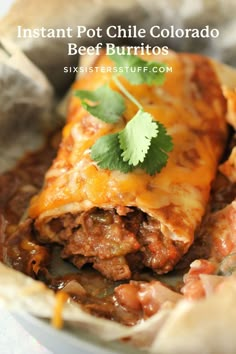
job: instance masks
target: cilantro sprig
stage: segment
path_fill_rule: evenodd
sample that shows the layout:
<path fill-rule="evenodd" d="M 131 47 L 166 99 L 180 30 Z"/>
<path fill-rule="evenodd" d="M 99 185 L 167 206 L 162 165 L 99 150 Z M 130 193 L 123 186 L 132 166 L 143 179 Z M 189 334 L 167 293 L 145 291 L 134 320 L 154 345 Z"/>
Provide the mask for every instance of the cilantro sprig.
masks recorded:
<path fill-rule="evenodd" d="M 119 170 L 125 173 L 130 172 L 136 168 L 141 168 L 148 174 L 153 175 L 161 170 L 166 164 L 168 160 L 168 154 L 173 148 L 172 138 L 167 133 L 166 128 L 149 113 L 144 111 L 143 107 L 129 91 L 124 86 L 117 76 L 113 76 L 113 81 L 122 94 L 113 90 L 107 85 L 101 86 L 96 91 L 76 90 L 75 95 L 81 99 L 82 106 L 91 114 L 107 123 L 112 124 L 118 122 L 125 110 L 125 101 L 123 95 L 131 101 L 137 106 L 138 110 L 134 117 L 127 123 L 125 128 L 119 132 L 112 134 L 108 134 L 99 138 L 91 148 L 91 158 L 97 163 L 100 168 L 112 170 Z M 131 68 L 148 68 L 148 73 L 143 70 L 125 70 L 122 74 L 131 84 L 136 85 L 145 83 L 149 85 L 156 84 L 162 84 L 165 78 L 163 73 L 158 72 L 154 67 L 159 68 L 162 64 L 154 62 L 148 62 L 136 56 L 126 54 L 121 56 L 116 54 L 109 57 L 114 61 L 119 73 L 122 67 Z"/>
<path fill-rule="evenodd" d="M 125 111 L 125 103 L 124 99 L 121 94 L 115 91 L 111 90 L 108 85 L 100 86 L 96 91 L 78 90 L 74 94 L 81 99 L 82 106 L 90 113 L 105 122 L 110 123 L 115 123 Z M 92 104 L 87 103 L 91 102 Z"/>
<path fill-rule="evenodd" d="M 129 121 L 126 126 L 119 134 L 119 141 L 121 150 L 123 151 L 121 155 L 124 161 L 130 165 L 137 166 L 141 162 L 143 162 L 151 144 L 152 138 L 155 138 L 158 134 L 158 128 L 156 122 L 153 120 L 151 115 L 141 110 L 139 110 L 132 120 Z M 129 144 L 132 140 L 133 144 Z M 138 141 L 136 140 L 138 136 Z"/>
<path fill-rule="evenodd" d="M 105 135 L 99 138 L 91 148 L 91 156 L 94 161 L 96 161 L 99 166 L 104 169 L 114 170 L 118 170 L 122 172 L 127 173 L 133 170 L 135 166 L 131 166 L 123 160 L 122 155 L 122 150 L 120 146 L 119 139 L 119 133 L 111 134 Z"/>

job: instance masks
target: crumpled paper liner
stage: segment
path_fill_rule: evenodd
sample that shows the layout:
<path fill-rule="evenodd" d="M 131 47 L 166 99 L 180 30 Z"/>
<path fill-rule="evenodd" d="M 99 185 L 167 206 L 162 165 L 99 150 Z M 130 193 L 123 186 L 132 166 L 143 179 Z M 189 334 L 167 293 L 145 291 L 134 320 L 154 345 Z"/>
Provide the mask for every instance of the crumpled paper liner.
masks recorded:
<path fill-rule="evenodd" d="M 43 134 L 53 123 L 53 116 L 52 112 L 53 102 L 53 88 L 43 73 L 30 62 L 30 61 L 17 47 L 7 40 L 1 38 L 0 43 L 0 121 L 0 172 L 2 172 L 7 168 L 12 167 L 17 158 L 21 157 L 27 150 L 31 150 L 39 147 L 43 141 Z"/>
<path fill-rule="evenodd" d="M 214 41 L 199 41 L 196 47 L 196 41 L 188 40 L 170 40 L 167 44 L 176 49 L 208 53 L 229 63 L 236 63 L 236 46 L 233 36 L 235 9 L 236 3 L 232 0 L 221 1 L 200 0 L 194 3 L 189 0 L 172 0 L 168 2 L 161 0 L 123 0 L 119 1 L 91 0 L 87 1 L 77 0 L 53 0 L 45 2 L 43 12 L 39 14 L 33 0 L 17 0 L 11 11 L 0 24 L 0 32 L 12 40 L 25 52 L 26 56 L 9 41 L 1 40 L 0 57 L 0 168 L 2 172 L 11 166 L 26 150 L 35 148 L 43 142 L 43 131 L 56 122 L 51 113 L 53 103 L 53 88 L 42 72 L 34 66 L 27 56 L 44 72 L 59 93 L 63 93 L 73 79 L 73 75 L 65 76 L 61 68 L 66 65 L 77 65 L 77 57 L 68 58 L 64 41 L 43 40 L 16 40 L 16 27 L 20 24 L 31 29 L 45 25 L 51 28 L 81 25 L 95 27 L 112 21 L 121 23 L 125 17 L 126 24 L 136 23 L 141 27 L 153 24 L 168 25 L 175 24 L 181 27 L 202 27 L 210 21 L 212 26 L 221 26 L 224 35 Z M 205 299 L 196 302 L 180 301 L 175 308 L 165 308 L 146 321 L 130 328 L 114 322 L 92 316 L 84 312 L 78 304 L 66 303 L 63 310 L 63 316 L 66 325 L 75 334 L 79 333 L 79 328 L 87 329 L 104 340 L 111 341 L 129 337 L 132 344 L 147 348 L 156 354 L 236 354 L 236 329 L 235 325 L 236 311 L 235 301 L 236 297 L 236 285 L 230 281 L 225 287 Z M 43 284 L 0 264 L 0 302 L 15 311 L 26 312 L 41 318 L 52 318 L 56 299 L 55 294 Z M 235 81 L 231 73 L 228 75 L 220 70 L 223 80 L 227 76 L 233 87 Z"/>
<path fill-rule="evenodd" d="M 65 303 L 62 314 L 66 328 L 73 330 L 73 334 L 78 334 L 81 328 L 106 341 L 112 341 L 124 338 L 127 343 L 147 349 L 152 353 L 159 354 L 197 354 L 201 353 L 208 354 L 235 354 L 236 344 L 235 340 L 236 332 L 235 322 L 236 314 L 235 300 L 236 296 L 236 284 L 235 279 L 229 278 L 219 290 L 219 291 L 202 300 L 196 302 L 192 301 L 182 300 L 177 304 L 175 308 L 164 308 L 147 320 L 132 327 L 127 327 L 115 322 L 100 318 L 95 317 L 83 311 L 78 304 L 71 302 Z M 54 315 L 54 309 L 56 301 L 56 297 L 55 293 L 47 288 L 44 284 L 29 277 L 21 273 L 15 271 L 0 263 L 0 276 L 2 285 L 0 291 L 0 303 L 8 307 L 12 311 L 20 313 L 27 312 L 38 317 L 51 319 Z"/>
<path fill-rule="evenodd" d="M 188 0 L 136 0 L 48 0 L 43 5 L 43 10 L 38 14 L 38 7 L 33 0 L 16 0 L 9 13 L 0 23 L 0 33 L 15 42 L 24 52 L 46 75 L 52 83 L 58 93 L 64 94 L 69 87 L 74 78 L 75 73 L 63 74 L 63 67 L 77 65 L 78 56 L 67 56 L 67 43 L 72 41 L 82 45 L 93 45 L 98 42 L 105 41 L 123 44 L 127 43 L 137 45 L 142 42 L 152 45 L 168 45 L 172 50 L 196 52 L 208 55 L 236 67 L 236 46 L 235 35 L 236 23 L 235 19 L 236 5 L 235 0 L 200 0 L 196 1 Z M 115 39 L 103 37 L 102 39 L 96 38 L 86 38 L 82 39 L 74 38 L 49 39 L 45 38 L 25 39 L 17 38 L 17 25 L 27 28 L 39 28 L 43 26 L 49 28 L 65 28 L 69 26 L 75 29 L 77 25 L 84 25 L 91 28 L 99 26 L 104 29 L 109 24 L 126 26 L 135 24 L 139 27 L 148 28 L 153 25 L 158 25 L 165 29 L 173 25 L 177 28 L 202 28 L 208 25 L 212 28 L 217 27 L 220 32 L 219 38 L 201 38 L 197 39 L 187 38 L 168 38 L 164 39 L 147 37 L 143 39 Z"/>
<path fill-rule="evenodd" d="M 105 41 L 105 35 L 102 39 L 96 38 L 86 38 L 82 39 L 74 38 L 63 38 L 57 39 L 49 38 L 25 39 L 17 38 L 17 25 L 27 28 L 39 28 L 43 27 L 52 28 L 66 28 L 69 26 L 73 28 L 75 33 L 77 25 L 82 25 L 94 28 L 98 26 L 104 28 L 109 24 L 119 24 L 123 23 L 130 24 L 146 16 L 145 11 L 135 0 L 121 0 L 117 1 L 113 0 L 49 0 L 45 2 L 39 16 L 37 6 L 33 0 L 16 0 L 9 13 L 0 23 L 0 33 L 14 41 L 25 53 L 36 66 L 40 68 L 47 76 L 59 94 L 63 94 L 70 85 L 75 75 L 72 73 L 64 74 L 63 67 L 72 65 L 76 66 L 78 62 L 78 56 L 67 56 L 67 42 L 76 42 L 82 45 L 93 45 L 98 42 Z"/>
<path fill-rule="evenodd" d="M 89 331 L 104 340 L 111 341 L 123 338 L 130 338 L 132 342 L 145 347 L 149 346 L 155 337 L 158 329 L 165 320 L 171 310 L 166 309 L 153 316 L 150 320 L 141 323 L 133 327 L 127 327 L 116 322 L 93 316 L 83 311 L 79 305 L 71 301 L 65 303 L 63 307 L 63 311 L 62 315 L 66 325 L 75 329 L 79 327 Z M 47 318 L 51 319 L 54 315 L 54 309 L 56 301 L 56 296 L 54 292 L 46 287 L 43 283 L 35 280 L 0 263 L 0 274 L 1 282 L 5 285 L 1 287 L 0 294 L 0 303 L 6 306 L 13 311 L 20 312 L 27 312 L 35 316 L 42 318 Z"/>

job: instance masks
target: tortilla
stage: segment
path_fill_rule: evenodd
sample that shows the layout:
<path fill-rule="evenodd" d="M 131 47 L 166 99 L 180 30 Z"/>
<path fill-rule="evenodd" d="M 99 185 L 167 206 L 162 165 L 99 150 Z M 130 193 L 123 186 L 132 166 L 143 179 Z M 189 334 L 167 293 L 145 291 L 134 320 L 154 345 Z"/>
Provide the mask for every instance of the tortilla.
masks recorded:
<path fill-rule="evenodd" d="M 33 199 L 29 209 L 29 215 L 33 220 L 40 241 L 46 243 L 57 243 L 63 246 L 62 255 L 80 268 L 86 263 L 93 263 L 94 267 L 107 277 L 115 280 L 130 279 L 132 270 L 142 263 L 160 274 L 170 271 L 192 244 L 194 239 L 194 233 L 204 215 L 209 197 L 211 183 L 215 176 L 218 162 L 223 153 L 226 136 L 226 104 L 218 78 L 210 61 L 202 56 L 172 53 L 164 57 L 150 57 L 150 60 L 164 61 L 173 71 L 166 74 L 166 81 L 161 87 L 143 85 L 129 86 L 125 83 L 128 89 L 141 104 L 147 112 L 152 113 L 155 118 L 165 125 L 174 142 L 174 148 L 167 165 L 161 172 L 151 176 L 137 169 L 128 173 L 100 169 L 90 157 L 90 148 L 100 136 L 120 130 L 132 117 L 137 111 L 134 105 L 129 104 L 127 109 L 117 124 L 107 124 L 90 115 L 82 106 L 79 98 L 73 97 L 70 104 L 67 124 L 63 131 L 63 139 L 57 157 L 46 175 L 44 186 L 40 194 Z M 74 89 L 93 90 L 104 84 L 112 85 L 111 73 L 95 72 L 85 75 L 75 83 Z M 112 62 L 103 54 L 93 65 L 101 68 L 112 66 Z M 133 255 L 137 256 L 139 260 L 131 261 L 127 258 Z M 107 235 L 114 232 L 114 238 Z M 135 223 L 137 230 L 131 229 Z"/>
<path fill-rule="evenodd" d="M 132 328 L 125 328 L 121 325 L 85 314 L 77 304 L 65 304 L 63 313 L 66 323 L 73 321 L 73 327 L 81 326 L 90 330 L 105 340 L 113 340 L 129 336 L 140 346 L 151 348 L 153 353 L 182 353 L 197 353 L 202 352 L 211 354 L 236 353 L 235 332 L 235 278 L 230 278 L 218 292 L 200 301 L 180 301 L 176 308 L 162 310 L 148 320 Z M 0 289 L 0 301 L 15 311 L 20 309 L 39 317 L 52 318 L 54 313 L 53 309 L 56 301 L 55 294 L 43 285 L 28 277 L 1 264 L 0 271 L 3 286 Z M 222 65 L 216 64 L 221 83 L 228 84 L 228 78 L 231 82 L 230 87 L 235 87 L 235 71 L 229 68 L 227 78 L 225 74 L 222 75 Z M 49 56 L 43 65 L 42 58 L 37 54 L 34 59 L 42 63 L 42 68 L 54 67 L 55 61 L 49 65 Z M 14 10 L 17 23 L 20 12 L 26 18 L 31 18 L 21 7 L 22 1 L 19 8 Z M 63 80 L 56 78 L 55 85 L 64 88 L 68 83 L 64 87 Z M 32 133 L 27 131 L 27 123 L 24 127 L 26 135 L 30 137 L 33 143 Z M 29 46 L 33 58 L 34 46 L 32 42 Z M 29 9 L 29 2 L 24 10 L 35 12 L 34 8 Z M 16 28 L 13 20 L 13 25 L 9 22 L 9 29 Z M 192 11 L 185 11 L 185 18 L 189 19 L 188 15 Z M 230 13 L 229 9 L 224 3 L 223 7 L 228 11 L 228 18 Z M 193 12 L 199 16 L 199 12 L 193 6 Z M 61 17 L 57 16 L 58 22 L 61 26 Z M 19 145 L 17 141 L 14 148 L 18 149 Z M 50 68 L 45 70 L 50 76 Z M 204 10 L 206 15 L 212 12 Z M 6 158 L 6 167 L 10 160 Z M 13 156 L 12 161 L 18 157 Z M 59 7 L 64 11 L 65 7 Z M 153 11 L 156 22 L 156 15 Z M 86 17 L 84 12 L 82 17 Z M 53 51 L 55 55 L 55 46 Z M 167 17 L 169 22 L 169 14 Z"/>

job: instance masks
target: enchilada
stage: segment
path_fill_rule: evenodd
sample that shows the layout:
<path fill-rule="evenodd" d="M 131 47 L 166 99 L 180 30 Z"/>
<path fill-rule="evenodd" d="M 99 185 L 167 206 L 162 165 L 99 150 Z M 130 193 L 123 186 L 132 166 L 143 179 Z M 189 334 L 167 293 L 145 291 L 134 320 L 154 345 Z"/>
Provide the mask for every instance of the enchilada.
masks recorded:
<path fill-rule="evenodd" d="M 167 56 L 148 57 L 144 59 L 161 61 L 172 67 L 172 72 L 167 73 L 163 86 L 142 84 L 133 86 L 124 79 L 123 84 L 127 89 L 155 119 L 163 124 L 173 139 L 174 149 L 170 152 L 168 162 L 161 172 L 151 176 L 138 168 L 128 173 L 100 168 L 91 157 L 91 147 L 99 137 L 116 132 L 124 128 L 137 111 L 135 105 L 126 99 L 126 109 L 120 120 L 115 125 L 103 122 L 85 110 L 78 97 L 72 97 L 69 108 L 67 123 L 64 128 L 62 141 L 56 158 L 46 175 L 44 185 L 40 193 L 32 199 L 28 215 L 33 221 L 33 226 L 36 237 L 41 243 L 55 243 L 62 246 L 62 257 L 71 261 L 79 268 L 89 262 L 106 277 L 114 280 L 129 279 L 133 273 L 143 267 L 149 267 L 159 274 L 170 271 L 190 247 L 194 240 L 194 235 L 205 212 L 210 192 L 211 183 L 214 178 L 218 164 L 224 150 L 227 134 L 225 115 L 226 111 L 226 102 L 215 70 L 211 62 L 207 58 L 197 55 L 171 53 Z M 94 90 L 106 83 L 118 91 L 112 80 L 111 71 L 103 72 L 97 70 L 87 74 L 74 83 L 74 90 Z M 111 67 L 115 64 L 103 53 L 93 65 L 99 68 Z"/>

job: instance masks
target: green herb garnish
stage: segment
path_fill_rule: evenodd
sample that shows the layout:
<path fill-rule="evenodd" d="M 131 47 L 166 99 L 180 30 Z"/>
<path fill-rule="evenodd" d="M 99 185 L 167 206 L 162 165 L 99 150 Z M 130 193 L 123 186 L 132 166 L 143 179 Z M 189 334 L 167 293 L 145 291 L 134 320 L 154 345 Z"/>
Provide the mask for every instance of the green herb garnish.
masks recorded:
<path fill-rule="evenodd" d="M 138 166 L 142 169 L 145 170 L 148 174 L 153 175 L 156 173 L 161 171 L 162 169 L 166 164 L 168 160 L 168 152 L 172 151 L 173 147 L 172 137 L 168 135 L 166 130 L 163 124 L 156 122 L 158 126 L 158 135 L 154 138 L 151 140 L 151 144 L 149 149 L 146 155 L 144 161 Z"/>
<path fill-rule="evenodd" d="M 122 152 L 119 141 L 119 133 L 105 135 L 99 138 L 91 148 L 91 156 L 94 161 L 96 161 L 99 166 L 104 169 L 114 170 L 118 170 L 125 173 L 132 171 L 134 167 L 130 166 L 128 163 L 123 160 L 122 156 Z"/>
<path fill-rule="evenodd" d="M 116 123 L 125 110 L 125 103 L 124 99 L 121 94 L 111 89 L 108 85 L 100 86 L 96 91 L 78 90 L 74 94 L 81 99 L 82 106 L 90 113 L 94 116 L 108 123 Z M 92 102 L 92 104 L 89 104 L 88 101 Z"/>
<path fill-rule="evenodd" d="M 123 151 L 121 155 L 124 161 L 130 165 L 137 166 L 141 162 L 143 162 L 146 155 L 149 149 L 151 144 L 152 138 L 155 138 L 158 134 L 157 124 L 153 120 L 151 115 L 141 110 L 139 110 L 132 120 L 129 121 L 126 126 L 119 134 L 119 140 L 120 146 Z"/>
<path fill-rule="evenodd" d="M 150 113 L 144 111 L 142 106 L 131 93 L 127 90 L 119 79 L 116 74 L 113 78 L 114 82 L 124 96 L 125 96 L 137 106 L 138 111 L 132 119 L 127 123 L 125 128 L 118 133 L 110 134 L 100 137 L 91 148 L 91 158 L 96 161 L 99 167 L 111 170 L 119 170 L 125 173 L 129 172 L 138 167 L 142 169 L 148 174 L 153 175 L 161 170 L 166 164 L 168 160 L 168 154 L 173 148 L 172 138 L 167 133 L 166 129 L 161 123 L 156 121 Z M 74 94 L 81 99 L 83 107 L 94 116 L 108 123 L 116 123 L 125 111 L 125 102 L 123 96 L 119 93 L 111 89 L 107 84 L 94 91 L 78 90 Z M 162 84 L 164 80 L 164 74 L 152 69 L 154 67 L 163 66 L 163 64 L 152 62 L 148 62 L 134 55 L 126 55 L 120 56 L 116 54 L 109 57 L 114 61 L 119 73 L 119 68 L 128 68 L 147 67 L 149 71 L 133 71 L 125 70 L 122 74 L 130 83 L 135 85 L 145 83 L 149 85 L 156 84 Z"/>

